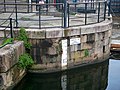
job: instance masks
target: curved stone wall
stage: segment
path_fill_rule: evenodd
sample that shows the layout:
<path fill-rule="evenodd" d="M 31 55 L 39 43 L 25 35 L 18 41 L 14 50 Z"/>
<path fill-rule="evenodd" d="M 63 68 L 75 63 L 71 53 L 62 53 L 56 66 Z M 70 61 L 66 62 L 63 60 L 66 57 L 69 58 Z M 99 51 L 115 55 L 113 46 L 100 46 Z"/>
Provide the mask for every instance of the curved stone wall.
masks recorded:
<path fill-rule="evenodd" d="M 34 67 L 33 65 L 33 68 L 38 68 L 49 69 L 52 67 L 61 69 L 61 67 L 70 68 L 73 66 L 87 64 L 91 63 L 105 60 L 109 58 L 110 50 L 111 33 L 112 27 L 112 20 L 110 19 L 106 19 L 105 21 L 100 23 L 89 25 L 81 26 L 77 27 L 73 27 L 64 29 L 59 28 L 49 29 L 26 29 L 28 33 L 30 40 L 30 41 L 32 45 L 31 54 L 38 65 L 38 67 Z"/>

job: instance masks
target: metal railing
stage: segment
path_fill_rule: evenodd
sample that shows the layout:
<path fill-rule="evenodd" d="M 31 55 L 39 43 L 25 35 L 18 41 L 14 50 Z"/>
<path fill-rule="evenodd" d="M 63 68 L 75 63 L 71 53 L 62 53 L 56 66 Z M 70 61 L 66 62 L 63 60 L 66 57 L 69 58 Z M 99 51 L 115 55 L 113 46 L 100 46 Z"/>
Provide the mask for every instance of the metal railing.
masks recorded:
<path fill-rule="evenodd" d="M 65 3 L 67 4 L 61 3 L 49 3 L 45 4 L 27 3 L 16 3 L 18 2 L 12 3 L 0 3 L 1 14 L 0 15 L 0 21 L 7 18 L 2 17 L 3 14 L 7 16 L 8 14 L 12 12 L 13 9 L 15 9 L 14 12 L 15 13 L 11 16 L 15 22 L 16 22 L 15 27 L 20 28 L 18 27 L 31 28 L 40 28 L 38 29 L 45 28 L 64 28 L 76 26 L 86 25 L 90 24 L 97 23 L 104 21 L 106 17 L 106 11 L 107 3 L 106 1 L 100 2 L 88 2 L 70 3 Z M 3 26 L 5 26 L 4 24 Z"/>

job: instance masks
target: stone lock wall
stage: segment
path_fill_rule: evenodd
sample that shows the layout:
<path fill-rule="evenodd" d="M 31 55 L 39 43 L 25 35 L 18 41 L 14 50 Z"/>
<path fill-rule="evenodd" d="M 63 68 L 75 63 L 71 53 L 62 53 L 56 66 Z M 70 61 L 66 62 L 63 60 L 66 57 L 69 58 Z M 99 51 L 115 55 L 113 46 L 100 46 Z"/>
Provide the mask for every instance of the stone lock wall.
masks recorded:
<path fill-rule="evenodd" d="M 20 42 L 14 42 L 13 44 L 9 44 L 0 49 L 0 90 L 6 90 L 6 89 L 11 87 L 11 89 L 13 85 L 14 87 L 14 83 L 15 84 L 24 76 L 25 72 L 24 70 L 20 70 L 17 65 L 16 65 L 19 59 L 19 56 L 23 54 L 25 52 L 23 42 L 19 41 Z"/>
<path fill-rule="evenodd" d="M 112 20 L 110 19 L 106 19 L 105 21 L 100 23 L 89 25 L 82 26 L 63 29 L 60 28 L 48 29 L 26 29 L 30 40 L 30 42 L 32 45 L 31 54 L 33 57 L 36 63 L 42 65 L 49 65 L 44 67 L 52 67 L 51 65 L 52 63 L 53 67 L 61 67 L 62 59 L 64 56 L 66 60 L 64 61 L 67 62 L 67 67 L 72 67 L 70 66 L 78 65 L 87 64 L 99 61 L 101 61 L 105 60 L 109 58 L 110 48 L 111 37 L 112 25 Z M 66 40 L 67 46 L 64 46 L 64 50 L 63 47 L 62 40 Z M 67 48 L 67 51 L 65 51 L 65 48 Z M 74 41 L 77 40 L 77 42 Z"/>

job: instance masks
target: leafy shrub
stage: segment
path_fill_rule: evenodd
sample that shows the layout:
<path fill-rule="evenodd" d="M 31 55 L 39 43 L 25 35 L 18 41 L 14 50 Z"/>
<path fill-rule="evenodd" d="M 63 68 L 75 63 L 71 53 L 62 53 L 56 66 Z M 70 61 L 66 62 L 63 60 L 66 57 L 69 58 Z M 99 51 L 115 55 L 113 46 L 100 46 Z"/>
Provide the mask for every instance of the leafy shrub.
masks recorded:
<path fill-rule="evenodd" d="M 32 45 L 28 42 L 28 37 L 26 33 L 26 30 L 23 28 L 21 28 L 19 32 L 19 34 L 17 38 L 19 40 L 24 41 L 24 44 L 25 48 L 30 50 Z"/>
<path fill-rule="evenodd" d="M 27 53 L 24 54 L 19 57 L 18 66 L 19 68 L 26 69 L 33 65 L 34 63 L 34 62 L 31 56 Z"/>

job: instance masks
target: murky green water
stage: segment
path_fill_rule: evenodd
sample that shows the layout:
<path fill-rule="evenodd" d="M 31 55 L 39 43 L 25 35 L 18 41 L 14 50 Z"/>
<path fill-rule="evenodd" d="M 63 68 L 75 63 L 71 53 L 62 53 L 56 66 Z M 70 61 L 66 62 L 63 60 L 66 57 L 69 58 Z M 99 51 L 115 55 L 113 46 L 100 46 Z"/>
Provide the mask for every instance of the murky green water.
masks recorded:
<path fill-rule="evenodd" d="M 119 73 L 120 67 L 120 61 L 118 60 L 111 60 L 109 61 L 105 61 L 105 62 L 93 65 L 82 67 L 70 70 L 63 72 L 48 74 L 29 74 L 13 89 L 16 90 L 120 90 L 120 71 Z"/>

